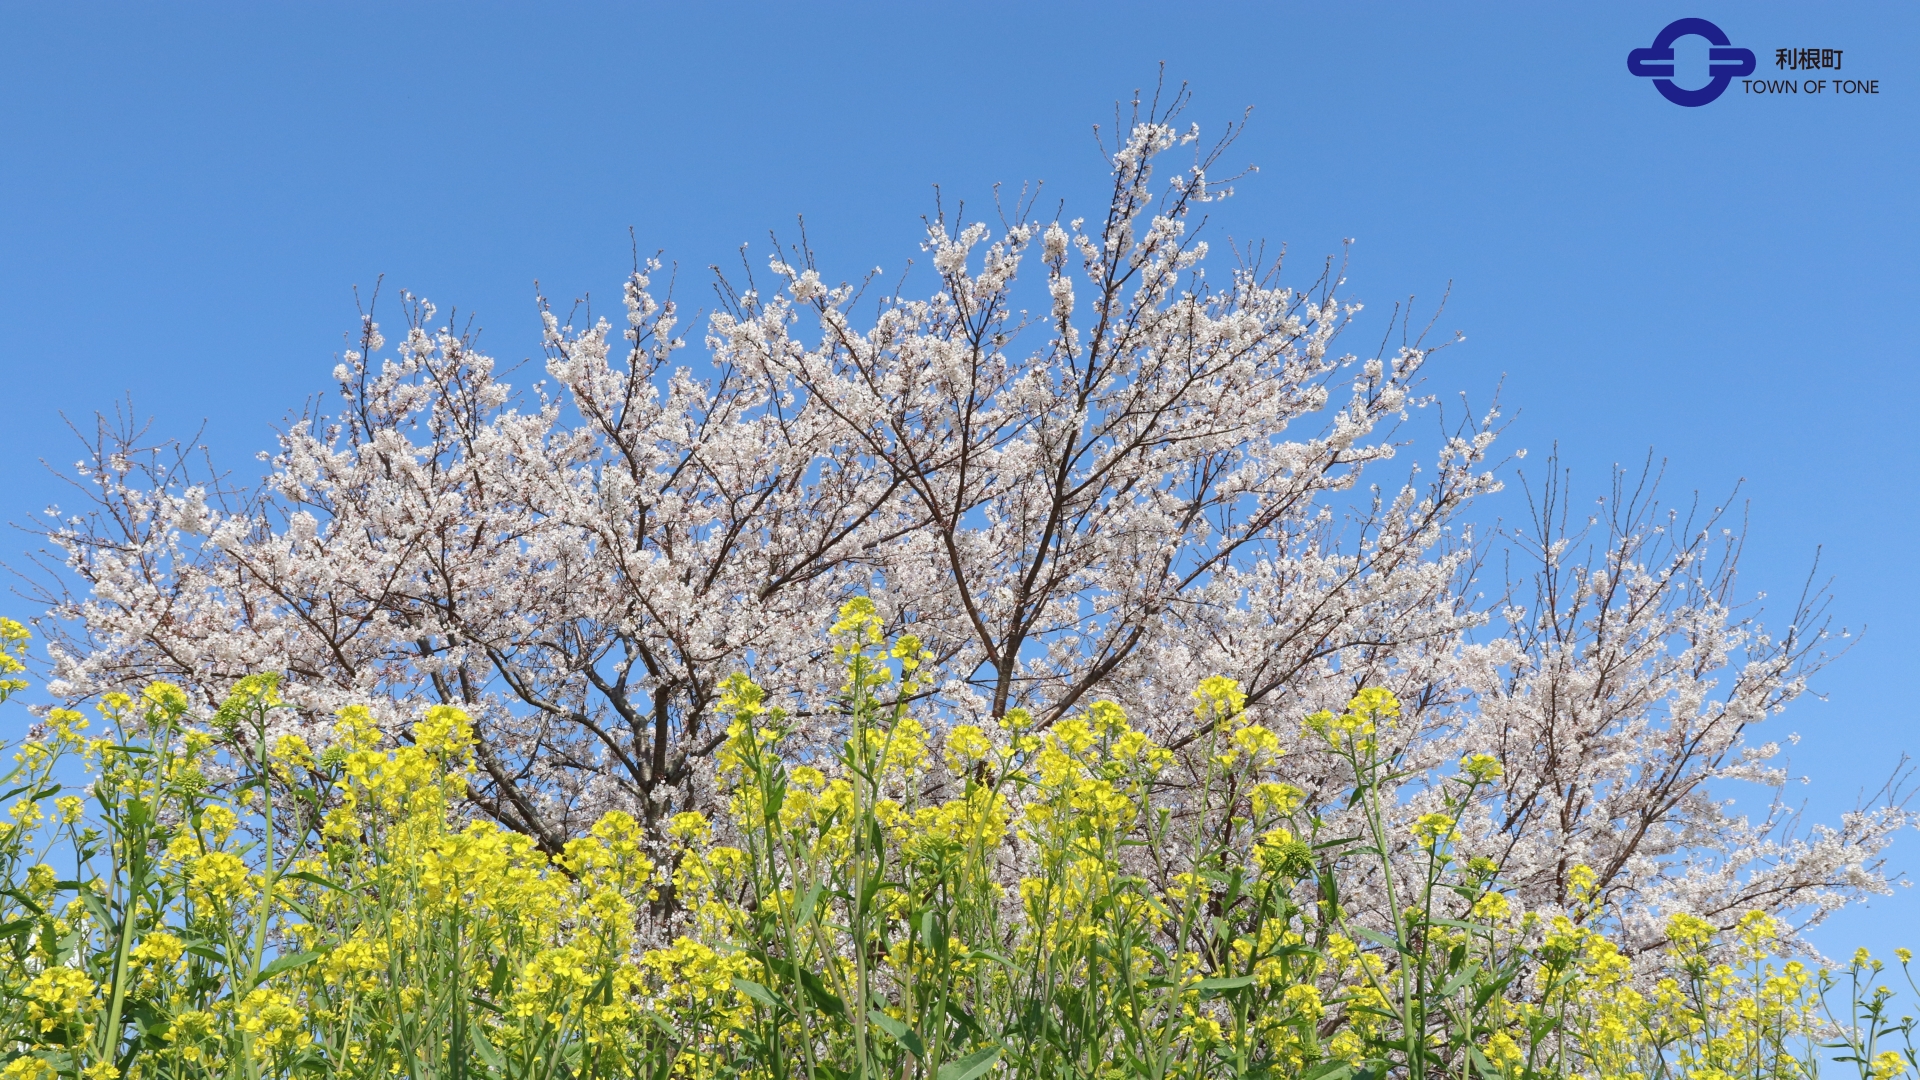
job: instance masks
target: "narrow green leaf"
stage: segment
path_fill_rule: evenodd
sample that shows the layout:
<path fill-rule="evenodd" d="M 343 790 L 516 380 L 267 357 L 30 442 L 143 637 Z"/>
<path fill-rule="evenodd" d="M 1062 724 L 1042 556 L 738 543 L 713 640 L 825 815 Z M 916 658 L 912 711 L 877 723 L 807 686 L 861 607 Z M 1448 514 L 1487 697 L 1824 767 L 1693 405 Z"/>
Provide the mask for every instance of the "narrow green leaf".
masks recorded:
<path fill-rule="evenodd" d="M 280 874 L 278 878 L 297 880 L 323 887 L 344 894 L 351 895 L 350 891 L 338 884 L 322 876 L 309 871 L 296 871 Z"/>
<path fill-rule="evenodd" d="M 1408 951 L 1397 941 L 1373 930 L 1359 927 L 1352 927 L 1353 933 L 1382 946 L 1404 954 Z"/>
<path fill-rule="evenodd" d="M 738 991 L 763 1004 L 770 1008 L 778 1010 L 781 1004 L 768 989 L 759 983 L 735 977 L 732 982 L 733 987 Z"/>
<path fill-rule="evenodd" d="M 1010 968 L 1014 965 L 1011 960 L 994 951 L 984 949 L 974 948 L 966 951 L 966 957 L 970 959 L 976 958 L 988 960 L 1005 968 Z"/>
<path fill-rule="evenodd" d="M 1495 1069 L 1479 1048 L 1468 1041 L 1465 1047 L 1469 1061 L 1484 1080 L 1495 1080 L 1503 1075 Z"/>
<path fill-rule="evenodd" d="M 97 923 L 113 937 L 118 937 L 120 932 L 120 923 L 113 919 L 102 901 L 91 889 L 78 889 L 77 896 Z"/>
<path fill-rule="evenodd" d="M 815 972 L 797 968 L 798 980 L 817 1009 L 830 1016 L 843 1017 L 847 1012 L 845 1003 L 827 988 L 823 980 Z"/>
<path fill-rule="evenodd" d="M 1002 1052 L 1001 1046 L 993 1046 L 940 1066 L 937 1072 L 935 1080 L 974 1080 L 988 1071 L 998 1060 Z"/>
<path fill-rule="evenodd" d="M 489 997 L 501 998 L 510 983 L 511 974 L 506 956 L 502 955 L 496 961 L 491 972 L 488 990 Z"/>
<path fill-rule="evenodd" d="M 476 1025 L 471 1029 L 470 1034 L 474 1048 L 484 1065 L 498 1075 L 507 1072 L 507 1065 L 503 1057 L 486 1037 L 483 1027 Z"/>
<path fill-rule="evenodd" d="M 1353 1073 L 1352 1065 L 1343 1061 L 1328 1061 L 1314 1067 L 1301 1075 L 1299 1080 L 1347 1080 Z"/>
<path fill-rule="evenodd" d="M 263 968 L 255 980 L 257 985 L 284 971 L 299 968 L 324 956 L 328 950 L 315 951 L 311 950 L 294 954 L 280 956 Z"/>
<path fill-rule="evenodd" d="M 982 1030 L 973 1015 L 956 1002 L 950 999 L 946 1002 L 945 1009 L 947 1015 L 967 1033 L 977 1037 L 982 1036 Z"/>
<path fill-rule="evenodd" d="M 1438 996 L 1444 998 L 1451 995 L 1478 973 L 1481 964 L 1477 959 L 1470 962 L 1450 979 L 1439 991 Z"/>
<path fill-rule="evenodd" d="M 1237 989 L 1252 985 L 1256 976 L 1249 975 L 1235 977 L 1203 979 L 1194 984 L 1194 988 L 1204 991 L 1220 991 Z"/>
<path fill-rule="evenodd" d="M 897 1040 L 901 1036 L 909 1031 L 907 1024 L 876 1009 L 868 1011 L 867 1018 L 871 1023 Z"/>
<path fill-rule="evenodd" d="M 913 1054 L 916 1059 L 924 1059 L 925 1053 L 924 1045 L 919 1037 L 907 1024 L 876 1009 L 868 1012 L 868 1018 L 871 1023 Z"/>

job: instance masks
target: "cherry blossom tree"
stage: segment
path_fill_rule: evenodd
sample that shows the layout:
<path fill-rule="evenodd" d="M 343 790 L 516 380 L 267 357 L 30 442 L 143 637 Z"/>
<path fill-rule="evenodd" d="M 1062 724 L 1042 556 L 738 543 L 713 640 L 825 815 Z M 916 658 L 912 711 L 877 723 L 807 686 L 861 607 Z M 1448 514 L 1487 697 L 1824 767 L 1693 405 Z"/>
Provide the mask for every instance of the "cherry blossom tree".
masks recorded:
<path fill-rule="evenodd" d="M 718 685 L 740 670 L 791 700 L 804 734 L 831 735 L 834 672 L 821 631 L 846 597 L 870 595 L 895 631 L 917 635 L 941 673 L 922 705 L 947 718 L 994 718 L 1022 708 L 1044 725 L 1101 697 L 1118 701 L 1170 747 L 1195 744 L 1190 691 L 1205 675 L 1229 675 L 1277 731 L 1370 685 L 1389 685 L 1407 706 L 1392 738 L 1407 775 L 1406 812 L 1422 807 L 1421 786 L 1469 750 L 1495 753 L 1508 780 L 1468 830 L 1538 906 L 1564 901 L 1569 867 L 1584 861 L 1634 928 L 1679 908 L 1732 919 L 1746 905 L 1819 914 L 1887 884 L 1875 855 L 1907 818 L 1898 805 L 1860 811 L 1837 827 L 1793 835 L 1784 809 L 1750 822 L 1718 802 L 1725 783 L 1782 781 L 1745 731 L 1802 693 L 1824 636 L 1805 609 L 1775 638 L 1733 603 L 1736 543 L 1619 491 L 1590 546 L 1569 530 L 1557 479 L 1542 492 L 1535 531 L 1475 533 L 1462 511 L 1496 488 L 1496 411 L 1444 425 L 1427 463 L 1379 480 L 1412 445 L 1408 421 L 1441 411 L 1419 388 L 1434 350 L 1415 334 L 1365 359 L 1333 348 L 1354 315 L 1333 262 L 1304 290 L 1250 255 L 1209 277 L 1201 212 L 1232 192 L 1215 168 L 1237 129 L 1211 144 L 1181 122 L 1185 92 L 1136 105 L 1106 152 L 1113 185 L 1098 216 L 1038 219 L 1028 199 L 990 225 L 937 213 L 925 225 L 931 293 L 867 298 L 873 282 L 835 285 L 810 246 L 774 250 L 763 272 L 720 281 L 698 359 L 687 359 L 679 307 L 644 261 L 624 285 L 624 326 L 562 317 L 543 305 L 546 379 L 515 386 L 425 301 L 407 301 L 404 333 L 391 351 L 371 313 L 335 371 L 339 404 L 289 425 L 258 488 L 213 475 L 196 443 L 157 443 L 123 421 L 101 423 L 72 479 L 90 506 L 45 528 L 56 693 L 77 699 L 157 677 L 181 682 L 210 704 L 247 673 L 283 672 L 291 727 L 323 746 L 334 709 L 372 700 L 397 739 L 420 702 L 461 703 L 482 735 L 473 807 L 556 849 L 606 808 L 636 809 L 649 824 L 712 800 L 705 762 L 723 734 Z M 1308 798 L 1330 800 L 1344 780 L 1304 742 L 1293 758 Z M 1482 571 L 1494 551 L 1533 566 L 1489 599 Z M 1170 178 L 1155 169 L 1172 155 L 1192 155 Z"/>

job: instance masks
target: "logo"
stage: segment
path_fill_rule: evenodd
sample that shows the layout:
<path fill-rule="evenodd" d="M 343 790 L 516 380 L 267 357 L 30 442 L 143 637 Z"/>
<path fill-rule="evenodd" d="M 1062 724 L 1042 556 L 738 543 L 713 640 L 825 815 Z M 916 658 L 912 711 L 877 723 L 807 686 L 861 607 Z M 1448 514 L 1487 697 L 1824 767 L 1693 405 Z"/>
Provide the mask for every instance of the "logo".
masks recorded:
<path fill-rule="evenodd" d="M 1751 75 L 1756 67 L 1756 56 L 1750 49 L 1733 47 L 1727 35 L 1711 21 L 1698 18 L 1683 18 L 1674 21 L 1661 30 L 1650 47 L 1633 49 L 1629 54 L 1627 65 L 1631 75 L 1652 79 L 1657 90 L 1669 101 L 1685 107 L 1699 107 L 1715 101 L 1727 90 L 1733 79 Z M 1706 86 L 1690 90 L 1679 87 L 1673 82 L 1675 53 L 1673 42 L 1688 35 L 1703 37 L 1711 44 L 1709 55 L 1711 80 Z"/>

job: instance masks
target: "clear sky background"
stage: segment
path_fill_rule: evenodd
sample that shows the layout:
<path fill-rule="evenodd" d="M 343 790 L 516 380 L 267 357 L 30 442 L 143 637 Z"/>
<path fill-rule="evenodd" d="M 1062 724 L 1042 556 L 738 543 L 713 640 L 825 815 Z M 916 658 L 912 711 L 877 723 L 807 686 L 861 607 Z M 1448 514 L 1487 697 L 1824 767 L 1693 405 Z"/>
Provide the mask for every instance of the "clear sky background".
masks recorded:
<path fill-rule="evenodd" d="M 1915 675 L 1920 643 L 1914 323 L 1920 270 L 1920 5 L 1670 2 L 1492 5 L 1127 4 L 60 4 L 0 3 L 0 517 L 22 521 L 62 496 L 40 464 L 77 456 L 62 422 L 130 398 L 162 431 L 186 436 L 203 422 L 223 464 L 248 476 L 276 421 L 326 383 L 356 313 L 351 288 L 385 282 L 478 315 L 483 348 L 508 363 L 538 353 L 533 280 L 559 303 L 589 292 L 612 311 L 631 258 L 627 230 L 681 265 L 680 297 L 699 305 L 711 265 L 806 216 L 809 234 L 835 278 L 912 259 L 934 182 L 984 208 L 994 183 L 1040 179 L 1075 212 L 1094 212 L 1104 168 L 1089 131 L 1165 60 L 1170 77 L 1192 81 L 1204 131 L 1255 110 L 1227 163 L 1259 165 L 1208 229 L 1287 245 L 1303 283 L 1320 258 L 1354 237 L 1350 292 L 1379 316 L 1410 292 L 1432 302 L 1453 284 L 1442 328 L 1469 336 L 1434 366 L 1429 388 L 1518 409 L 1504 443 L 1542 458 L 1556 441 L 1586 495 L 1602 493 L 1610 463 L 1667 457 L 1669 495 L 1721 497 L 1742 479 L 1752 518 L 1743 586 L 1790 598 L 1820 549 L 1841 620 L 1866 636 L 1762 737 L 1803 736 L 1791 759 L 1814 819 L 1833 819 L 1920 743 Z M 1879 80 L 1878 96 L 1726 94 L 1706 108 L 1677 108 L 1625 69 L 1626 53 L 1681 16 L 1712 18 L 1773 77 L 1776 47 L 1844 49 L 1842 77 Z M 1828 951 L 1920 943 L 1920 893 L 1905 891 L 1836 919 L 1815 938 Z M 1705 42 L 1682 42 L 1680 82 L 1704 83 Z M 1904 836 L 1892 862 L 1920 878 L 1920 836 Z M 1484 504 L 1483 521 L 1525 513 L 1511 494 Z"/>

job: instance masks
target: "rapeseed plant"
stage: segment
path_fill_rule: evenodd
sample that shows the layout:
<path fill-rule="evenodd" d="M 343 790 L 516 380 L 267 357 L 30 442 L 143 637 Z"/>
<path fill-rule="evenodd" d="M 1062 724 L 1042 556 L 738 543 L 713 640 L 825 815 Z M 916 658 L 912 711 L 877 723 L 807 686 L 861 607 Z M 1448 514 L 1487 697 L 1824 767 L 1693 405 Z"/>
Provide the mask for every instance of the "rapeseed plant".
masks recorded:
<path fill-rule="evenodd" d="M 1518 912 L 1491 858 L 1462 851 L 1461 811 L 1502 780 L 1497 760 L 1470 753 L 1436 805 L 1396 836 L 1379 794 L 1396 765 L 1381 749 L 1400 703 L 1377 687 L 1303 725 L 1348 770 L 1367 831 L 1335 836 L 1287 780 L 1280 739 L 1250 717 L 1239 685 L 1208 678 L 1193 695 L 1207 737 L 1186 758 L 1153 743 L 1110 701 L 1044 727 L 1017 709 L 996 724 L 930 729 L 910 714 L 926 655 L 913 638 L 885 639 L 871 603 L 853 601 L 830 630 L 842 671 L 837 749 L 791 746 L 787 713 L 744 675 L 720 688 L 729 725 L 714 761 L 725 812 L 674 816 L 662 847 L 628 814 L 613 812 L 556 852 L 465 811 L 476 760 L 472 722 L 454 706 L 428 708 L 399 741 L 365 708 L 344 709 L 324 753 L 276 732 L 277 680 L 252 676 L 204 719 L 167 683 L 101 701 L 97 721 L 57 708 L 16 748 L 0 835 L 0 1080 L 349 1077 L 898 1080 L 1065 1077 L 1535 1080 L 1811 1080 L 1822 1060 L 1853 1064 L 1864 1080 L 1892 1080 L 1915 1071 L 1911 1019 L 1893 1017 L 1882 963 L 1862 955 L 1836 976 L 1778 956 L 1782 927 L 1757 911 L 1724 930 L 1684 912 L 1669 919 L 1666 948 L 1635 958 L 1596 924 L 1593 873 L 1578 869 L 1564 911 Z M 0 620 L 0 697 L 18 691 L 25 631 Z M 1378 874 L 1387 908 L 1355 911 L 1340 899 L 1343 874 Z M 63 786 L 76 767 L 88 775 L 84 799 Z"/>

